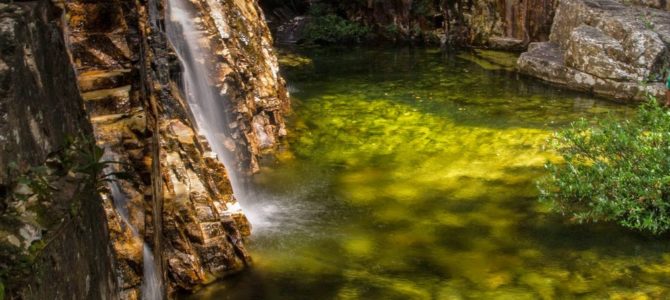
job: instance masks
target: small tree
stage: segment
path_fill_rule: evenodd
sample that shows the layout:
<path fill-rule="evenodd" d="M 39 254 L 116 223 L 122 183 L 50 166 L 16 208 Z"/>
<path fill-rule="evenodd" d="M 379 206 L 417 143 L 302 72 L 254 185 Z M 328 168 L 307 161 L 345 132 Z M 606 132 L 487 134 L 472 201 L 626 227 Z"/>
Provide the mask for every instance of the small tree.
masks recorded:
<path fill-rule="evenodd" d="M 310 8 L 309 13 L 311 19 L 304 29 L 304 36 L 306 44 L 329 44 L 344 43 L 351 44 L 360 43 L 366 40 L 370 33 L 370 28 L 355 21 L 351 21 L 336 14 L 334 10 L 330 5 L 324 4 L 315 4 Z"/>
<path fill-rule="evenodd" d="M 550 141 L 553 148 L 563 157 L 564 163 L 559 164 L 549 163 L 545 165 L 550 174 L 538 182 L 541 200 L 551 202 L 555 211 L 574 217 L 579 222 L 613 221 L 625 227 L 660 234 L 670 229 L 670 112 L 659 105 L 655 99 L 651 99 L 641 106 L 635 117 L 629 120 L 616 120 L 610 117 L 604 120 L 596 120 L 595 127 L 583 119 L 573 123 L 570 127 L 555 134 Z"/>

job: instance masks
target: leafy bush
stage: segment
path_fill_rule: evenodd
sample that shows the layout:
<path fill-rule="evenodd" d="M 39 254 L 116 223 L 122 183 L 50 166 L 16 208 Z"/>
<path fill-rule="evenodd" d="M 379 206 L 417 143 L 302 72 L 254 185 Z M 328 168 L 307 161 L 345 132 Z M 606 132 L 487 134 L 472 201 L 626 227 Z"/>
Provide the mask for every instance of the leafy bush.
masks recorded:
<path fill-rule="evenodd" d="M 659 105 L 656 100 L 651 99 L 639 108 L 636 116 L 630 120 L 618 121 L 611 118 L 596 121 L 596 127 L 583 119 L 572 124 L 571 127 L 557 133 L 551 141 L 553 147 L 563 156 L 564 164 L 547 163 L 546 167 L 551 174 L 538 183 L 542 200 L 551 202 L 556 211 L 569 215 L 581 222 L 613 221 L 625 227 L 660 234 L 670 229 L 670 113 Z"/>
<path fill-rule="evenodd" d="M 309 14 L 311 18 L 310 22 L 305 26 L 304 37 L 306 43 L 315 44 L 353 43 L 359 43 L 365 40 L 370 33 L 370 29 L 366 26 L 360 24 L 356 22 L 348 20 L 337 15 L 329 6 L 323 5 L 313 5 L 310 9 Z"/>

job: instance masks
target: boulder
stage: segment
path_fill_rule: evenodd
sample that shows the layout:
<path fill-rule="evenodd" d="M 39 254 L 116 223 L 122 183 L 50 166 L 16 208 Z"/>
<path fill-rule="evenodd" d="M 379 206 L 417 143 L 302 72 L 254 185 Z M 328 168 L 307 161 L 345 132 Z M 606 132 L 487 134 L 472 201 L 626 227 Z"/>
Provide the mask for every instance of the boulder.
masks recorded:
<path fill-rule="evenodd" d="M 520 72 L 577 90 L 589 91 L 597 94 L 622 100 L 636 99 L 641 101 L 648 92 L 660 98 L 664 92 L 660 82 L 666 74 L 662 74 L 670 62 L 670 12 L 639 6 L 627 5 L 615 0 L 561 0 L 554 19 L 549 42 L 536 44 L 518 58 L 518 67 Z M 647 82 L 644 87 L 639 82 Z"/>
<path fill-rule="evenodd" d="M 622 45 L 615 39 L 605 34 L 598 29 L 587 25 L 582 25 L 573 30 L 567 43 L 567 48 L 564 55 L 566 65 L 571 68 L 594 75 L 601 78 L 619 80 L 639 80 L 635 71 L 631 66 L 623 62 L 626 56 Z"/>

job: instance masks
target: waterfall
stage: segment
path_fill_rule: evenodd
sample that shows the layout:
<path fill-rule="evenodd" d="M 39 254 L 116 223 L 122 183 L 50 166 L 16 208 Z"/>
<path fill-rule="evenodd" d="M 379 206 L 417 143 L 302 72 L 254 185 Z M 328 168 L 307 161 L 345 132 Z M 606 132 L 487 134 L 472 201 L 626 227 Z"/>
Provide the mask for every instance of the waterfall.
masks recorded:
<path fill-rule="evenodd" d="M 233 105 L 215 86 L 210 78 L 218 78 L 210 73 L 208 56 L 207 50 L 199 46 L 211 36 L 202 30 L 201 21 L 201 15 L 189 0 L 168 0 L 166 9 L 167 13 L 165 25 L 168 39 L 174 48 L 183 68 L 180 85 L 184 96 L 190 108 L 195 124 L 208 141 L 212 149 L 226 168 L 233 190 L 235 198 L 244 206 L 244 213 L 258 234 L 259 229 L 276 229 L 278 219 L 285 220 L 284 216 L 293 216 L 291 204 L 282 202 L 282 205 L 271 204 L 274 197 L 254 189 L 250 189 L 243 177 L 239 176 L 236 166 L 236 158 L 226 145 L 231 143 L 231 130 L 229 126 L 234 120 L 230 120 L 229 107 Z M 225 13 L 214 0 L 201 0 L 207 3 L 211 9 L 218 33 L 225 38 L 230 34 L 224 31 L 228 28 L 222 21 L 224 17 L 215 13 Z M 261 145 L 270 139 L 262 128 L 255 128 Z M 239 210 L 239 205 L 229 207 L 230 211 Z"/>
<path fill-rule="evenodd" d="M 226 106 L 228 102 L 225 96 L 219 94 L 211 80 L 211 75 L 207 65 L 209 63 L 207 55 L 199 45 L 206 36 L 196 23 L 200 19 L 197 15 L 195 7 L 187 0 L 169 0 L 167 10 L 168 21 L 166 23 L 166 30 L 168 39 L 172 44 L 183 67 L 182 82 L 183 93 L 187 101 L 199 131 L 203 133 L 213 150 L 217 155 L 219 159 L 225 166 L 235 194 L 239 199 L 239 193 L 243 193 L 242 181 L 238 176 L 235 166 L 235 159 L 225 145 L 226 139 L 230 136 L 229 119 Z"/>
<path fill-rule="evenodd" d="M 142 295 L 142 299 L 147 300 L 158 300 L 163 299 L 163 291 L 160 277 L 156 269 L 156 262 L 153 253 L 151 249 L 146 242 L 143 242 L 143 271 L 144 275 L 142 284 L 141 289 Z"/>
<path fill-rule="evenodd" d="M 114 172 L 119 172 L 114 167 L 115 164 L 110 164 L 105 168 L 103 172 L 110 180 L 108 183 L 113 201 L 114 207 L 123 222 L 131 231 L 134 236 L 142 241 L 143 247 L 143 279 L 141 289 L 141 298 L 144 300 L 158 300 L 163 299 L 163 292 L 160 274 L 158 274 L 154 257 L 152 250 L 130 221 L 127 203 L 127 197 L 122 191 L 117 178 L 114 176 Z M 118 157 L 106 154 L 103 159 L 105 161 L 118 161 Z"/>

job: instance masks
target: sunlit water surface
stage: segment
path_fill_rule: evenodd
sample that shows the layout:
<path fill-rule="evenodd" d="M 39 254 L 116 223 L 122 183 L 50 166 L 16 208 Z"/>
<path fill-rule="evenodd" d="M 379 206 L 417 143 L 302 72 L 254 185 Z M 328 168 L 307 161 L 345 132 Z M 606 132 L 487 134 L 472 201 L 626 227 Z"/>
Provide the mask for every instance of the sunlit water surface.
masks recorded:
<path fill-rule="evenodd" d="M 486 64 L 476 64 L 459 56 L 447 56 L 435 50 L 372 50 L 330 49 L 304 53 L 314 61 L 311 65 L 284 70 L 294 101 L 294 114 L 290 122 L 291 134 L 284 152 L 255 178 L 255 194 L 245 196 L 244 206 L 255 228 L 248 246 L 255 260 L 252 269 L 203 290 L 192 298 L 207 299 L 561 299 L 581 297 L 595 299 L 657 299 L 670 297 L 670 238 L 651 237 L 605 224 L 573 224 L 565 217 L 551 213 L 546 205 L 538 202 L 535 180 L 544 174 L 543 163 L 557 158 L 543 146 L 552 132 L 576 119 L 612 114 L 621 117 L 632 114 L 630 108 L 563 91 Z"/>

